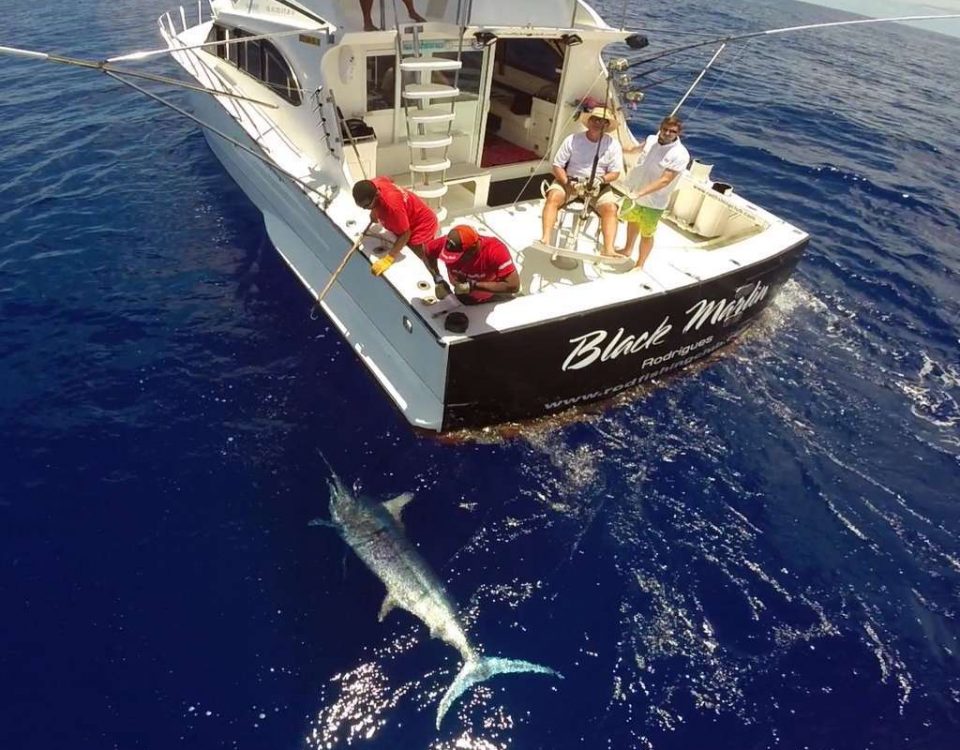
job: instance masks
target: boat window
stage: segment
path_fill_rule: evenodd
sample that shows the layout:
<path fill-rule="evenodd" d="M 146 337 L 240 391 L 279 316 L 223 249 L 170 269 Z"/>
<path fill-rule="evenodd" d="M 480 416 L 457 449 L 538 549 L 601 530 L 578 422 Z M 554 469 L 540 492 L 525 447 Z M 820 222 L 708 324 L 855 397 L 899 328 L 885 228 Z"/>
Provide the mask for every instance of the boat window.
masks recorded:
<path fill-rule="evenodd" d="M 292 103 L 299 104 L 300 100 L 299 90 L 290 70 L 285 61 L 279 54 L 277 50 L 270 45 L 263 48 L 263 56 L 264 70 L 263 79 L 267 86 L 278 95 Z"/>
<path fill-rule="evenodd" d="M 227 60 L 242 71 L 262 82 L 280 97 L 298 107 L 302 101 L 301 91 L 289 65 L 277 47 L 269 41 L 262 39 L 225 45 L 219 45 L 213 48 L 214 53 L 222 59 Z M 219 24 L 214 24 L 207 39 L 208 42 L 235 40 L 253 36 L 250 32 L 239 29 L 225 27 Z"/>
<path fill-rule="evenodd" d="M 559 83 L 563 64 L 563 55 L 555 40 L 535 39 L 524 39 L 512 38 L 503 40 L 497 43 L 496 58 L 498 66 L 507 65 L 552 83 Z"/>
<path fill-rule="evenodd" d="M 431 83 L 452 86 L 456 80 L 460 93 L 456 101 L 469 101 L 478 99 L 482 74 L 483 51 L 464 51 L 461 57 L 462 65 L 458 76 L 456 71 L 434 71 L 431 76 Z M 403 77 L 404 85 L 419 82 L 419 74 L 414 72 L 406 72 Z M 457 51 L 435 52 L 432 57 L 457 60 Z"/>
<path fill-rule="evenodd" d="M 212 31 L 213 39 L 207 41 L 224 41 L 228 39 L 227 29 L 219 25 L 215 25 Z M 214 48 L 216 56 L 222 59 L 227 59 L 227 45 L 219 45 Z"/>
<path fill-rule="evenodd" d="M 479 98 L 479 94 L 482 75 L 483 51 L 464 51 L 461 57 L 462 67 L 457 78 L 457 85 L 461 92 L 459 100 Z M 445 71 L 433 73 L 433 82 L 438 83 L 452 85 L 456 71 Z M 452 60 L 457 60 L 457 52 L 438 52 L 434 56 Z"/>
<path fill-rule="evenodd" d="M 246 64 L 242 67 L 249 75 L 260 80 L 264 80 L 263 71 L 263 63 L 262 56 L 264 48 L 263 43 L 264 40 L 255 40 L 244 43 L 240 45 L 246 48 Z"/>
<path fill-rule="evenodd" d="M 368 56 L 366 60 L 366 99 L 368 112 L 393 109 L 395 104 L 395 77 L 394 72 L 395 54 Z"/>
<path fill-rule="evenodd" d="M 239 57 L 240 49 L 242 45 L 238 44 L 230 44 L 227 48 L 229 61 L 235 65 L 239 66 Z M 228 38 L 232 39 L 240 36 L 235 32 L 231 33 L 228 33 Z"/>

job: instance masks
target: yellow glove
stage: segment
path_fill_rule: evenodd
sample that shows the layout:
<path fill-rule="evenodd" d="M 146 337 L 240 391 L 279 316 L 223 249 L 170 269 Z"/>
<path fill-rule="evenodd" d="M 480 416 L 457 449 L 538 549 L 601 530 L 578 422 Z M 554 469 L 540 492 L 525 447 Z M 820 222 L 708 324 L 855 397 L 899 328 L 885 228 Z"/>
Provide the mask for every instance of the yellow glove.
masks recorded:
<path fill-rule="evenodd" d="M 371 273 L 376 276 L 380 276 L 388 269 L 392 266 L 395 261 L 394 257 L 390 255 L 386 255 L 372 264 L 371 269 Z"/>

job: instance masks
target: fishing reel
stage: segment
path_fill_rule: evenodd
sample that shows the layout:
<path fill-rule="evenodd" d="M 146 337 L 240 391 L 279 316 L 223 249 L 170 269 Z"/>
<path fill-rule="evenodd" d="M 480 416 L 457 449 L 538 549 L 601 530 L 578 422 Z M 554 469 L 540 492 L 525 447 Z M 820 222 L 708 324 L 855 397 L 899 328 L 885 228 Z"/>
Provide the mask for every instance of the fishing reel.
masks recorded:
<path fill-rule="evenodd" d="M 624 106 L 635 110 L 645 98 L 644 92 L 634 87 L 634 81 L 632 76 L 626 72 L 631 66 L 631 62 L 626 58 L 617 58 L 607 61 L 607 67 L 612 85 L 616 88 L 618 97 Z"/>

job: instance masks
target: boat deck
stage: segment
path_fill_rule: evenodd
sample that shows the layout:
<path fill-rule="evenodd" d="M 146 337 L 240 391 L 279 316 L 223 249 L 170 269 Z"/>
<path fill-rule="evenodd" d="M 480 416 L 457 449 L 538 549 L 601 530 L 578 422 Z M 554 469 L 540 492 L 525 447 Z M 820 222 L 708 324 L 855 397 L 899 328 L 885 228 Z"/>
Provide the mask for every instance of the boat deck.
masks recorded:
<path fill-rule="evenodd" d="M 579 262 L 569 271 L 553 265 L 549 254 L 532 246 L 540 237 L 542 200 L 529 201 L 459 216 L 440 225 L 444 234 L 456 224 L 465 223 L 476 227 L 481 234 L 497 236 L 509 247 L 521 278 L 521 295 L 507 301 L 465 307 L 452 295 L 436 302 L 433 282 L 425 266 L 407 249 L 385 276 L 439 336 L 452 341 L 460 336 L 444 330 L 444 314 L 456 310 L 469 316 L 468 336 L 528 326 L 643 297 L 659 295 L 714 279 L 770 257 L 800 242 L 806 234 L 736 196 L 729 201 L 742 204 L 768 224 L 739 239 L 708 241 L 682 229 L 678 223 L 665 218 L 658 226 L 654 248 L 643 269 L 633 270 L 633 262 L 620 266 Z M 598 254 L 598 218 L 592 217 L 578 241 L 577 252 Z M 364 243 L 364 250 L 374 258 L 381 239 L 374 237 Z M 627 227 L 623 222 L 618 226 L 617 248 L 623 246 Z"/>

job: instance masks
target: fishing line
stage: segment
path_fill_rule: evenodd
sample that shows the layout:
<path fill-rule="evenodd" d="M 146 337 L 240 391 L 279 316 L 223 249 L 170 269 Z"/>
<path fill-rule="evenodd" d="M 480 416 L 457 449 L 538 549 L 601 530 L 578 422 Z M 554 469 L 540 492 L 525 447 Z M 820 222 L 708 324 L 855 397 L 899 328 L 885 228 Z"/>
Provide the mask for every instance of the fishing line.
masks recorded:
<path fill-rule="evenodd" d="M 728 67 L 722 70 L 717 78 L 710 87 L 700 98 L 697 104 L 688 117 L 695 115 L 709 94 L 713 92 L 729 71 L 734 69 L 740 58 L 746 51 L 749 45 L 752 40 L 748 40 L 741 48 Z"/>

